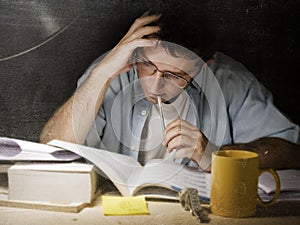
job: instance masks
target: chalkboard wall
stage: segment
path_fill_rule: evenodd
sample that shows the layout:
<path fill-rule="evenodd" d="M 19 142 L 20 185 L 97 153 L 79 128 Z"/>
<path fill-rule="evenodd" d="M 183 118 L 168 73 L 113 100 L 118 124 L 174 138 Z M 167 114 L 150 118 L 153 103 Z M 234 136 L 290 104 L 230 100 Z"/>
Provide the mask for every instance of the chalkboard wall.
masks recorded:
<path fill-rule="evenodd" d="M 188 27 L 190 23 L 206 22 L 213 28 L 219 40 L 219 49 L 240 61 L 249 68 L 266 87 L 273 93 L 275 104 L 293 121 L 300 124 L 299 91 L 297 80 L 298 75 L 299 53 L 297 33 L 300 9 L 300 2 L 296 0 L 192 0 L 188 1 L 168 0 L 153 1 L 123 0 L 51 0 L 0 0 L 0 7 L 0 136 L 5 136 L 37 141 L 42 128 L 52 114 L 72 93 L 76 86 L 76 82 L 86 68 L 95 58 L 113 47 L 126 31 L 134 19 L 151 7 L 160 8 L 162 12 L 173 13 L 176 18 L 178 12 Z"/>

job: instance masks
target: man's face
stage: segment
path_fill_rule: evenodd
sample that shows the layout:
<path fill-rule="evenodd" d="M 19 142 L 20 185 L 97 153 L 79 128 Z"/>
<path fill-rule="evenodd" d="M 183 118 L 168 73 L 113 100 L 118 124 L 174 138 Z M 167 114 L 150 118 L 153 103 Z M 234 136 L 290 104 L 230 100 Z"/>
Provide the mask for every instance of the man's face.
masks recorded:
<path fill-rule="evenodd" d="M 156 46 L 158 47 L 145 48 L 137 54 L 136 64 L 138 72 L 139 79 L 145 96 L 148 101 L 157 104 L 157 96 L 161 96 L 163 102 L 167 101 L 175 97 L 185 89 L 189 84 L 191 80 L 194 73 L 197 60 L 192 60 L 185 57 L 175 57 L 170 54 L 166 49 L 160 46 Z"/>

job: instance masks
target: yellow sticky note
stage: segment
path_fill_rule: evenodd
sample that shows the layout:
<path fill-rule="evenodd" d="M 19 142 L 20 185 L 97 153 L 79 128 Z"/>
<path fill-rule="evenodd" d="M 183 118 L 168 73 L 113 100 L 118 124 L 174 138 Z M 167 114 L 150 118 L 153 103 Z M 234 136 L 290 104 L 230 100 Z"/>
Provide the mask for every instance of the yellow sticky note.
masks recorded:
<path fill-rule="evenodd" d="M 102 196 L 102 203 L 104 215 L 142 215 L 149 214 L 145 198 L 144 196 L 129 197 L 111 196 Z"/>

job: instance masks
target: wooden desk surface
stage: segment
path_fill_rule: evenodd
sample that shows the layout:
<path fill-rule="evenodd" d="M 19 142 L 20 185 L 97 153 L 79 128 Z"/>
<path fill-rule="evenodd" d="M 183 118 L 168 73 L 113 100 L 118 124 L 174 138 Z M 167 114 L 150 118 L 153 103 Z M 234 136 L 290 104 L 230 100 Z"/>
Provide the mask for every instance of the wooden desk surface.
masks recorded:
<path fill-rule="evenodd" d="M 149 207 L 150 215 L 128 216 L 104 216 L 102 210 L 101 201 L 97 200 L 94 206 L 85 208 L 78 213 L 71 213 L 47 211 L 31 209 L 10 208 L 6 207 L 0 207 L 0 225 L 13 225 L 17 224 L 28 225 L 69 225 L 99 225 L 103 224 L 108 225 L 113 224 L 122 225 L 149 224 L 158 225 L 162 224 L 183 225 L 201 224 L 189 212 L 184 210 L 178 202 L 169 202 L 147 201 Z M 251 218 L 226 218 L 210 214 L 211 220 L 209 224 L 216 224 L 229 225 L 240 224 L 251 225 L 255 224 L 278 225 L 298 225 L 300 220 L 300 202 L 280 202 L 267 208 L 258 207 L 256 216 Z"/>

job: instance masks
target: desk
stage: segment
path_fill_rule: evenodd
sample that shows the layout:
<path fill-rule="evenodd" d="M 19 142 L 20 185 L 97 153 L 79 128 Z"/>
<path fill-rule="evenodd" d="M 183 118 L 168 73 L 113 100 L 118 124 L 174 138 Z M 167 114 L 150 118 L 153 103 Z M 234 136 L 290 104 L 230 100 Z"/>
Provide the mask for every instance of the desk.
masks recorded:
<path fill-rule="evenodd" d="M 14 225 L 18 224 L 27 225 L 86 225 L 111 225 L 138 225 L 149 224 L 158 225 L 162 224 L 167 225 L 186 225 L 201 224 L 189 212 L 184 210 L 178 202 L 169 202 L 147 201 L 150 213 L 150 215 L 134 216 L 103 216 L 103 213 L 100 198 L 95 203 L 93 207 L 89 207 L 85 208 L 78 213 L 68 213 L 27 209 L 0 207 L 0 225 Z M 300 218 L 300 202 L 280 202 L 268 208 L 257 207 L 257 216 L 250 218 L 226 218 L 210 214 L 211 222 L 208 224 L 237 225 L 252 225 L 256 224 L 277 225 L 294 225 L 299 224 Z"/>

